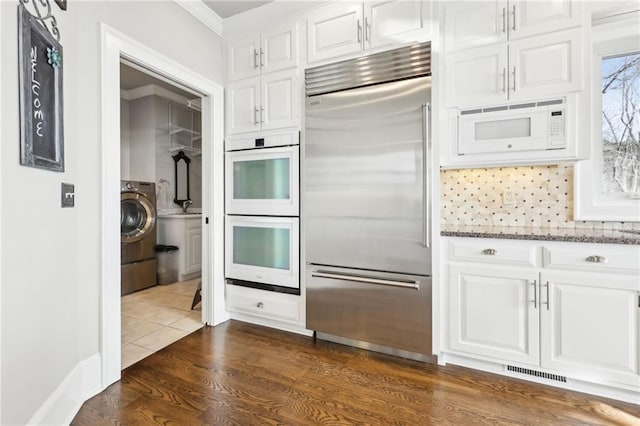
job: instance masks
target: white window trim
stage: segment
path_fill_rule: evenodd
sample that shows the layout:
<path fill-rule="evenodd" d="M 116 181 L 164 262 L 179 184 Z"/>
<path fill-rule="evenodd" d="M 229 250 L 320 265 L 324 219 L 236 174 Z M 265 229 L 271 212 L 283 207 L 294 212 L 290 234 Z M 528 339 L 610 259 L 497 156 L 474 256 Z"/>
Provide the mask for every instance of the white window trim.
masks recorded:
<path fill-rule="evenodd" d="M 585 116 L 590 117 L 586 122 L 590 123 L 591 127 L 588 137 L 590 138 L 590 158 L 577 163 L 575 167 L 574 184 L 574 220 L 623 221 L 640 221 L 640 199 L 632 199 L 629 194 L 607 194 L 602 191 L 602 159 L 601 136 L 602 130 L 601 71 L 601 62 L 603 57 L 638 52 L 640 44 L 640 11 L 617 16 L 618 19 L 608 19 L 606 23 L 592 27 L 592 48 L 587 68 L 591 71 L 585 91 L 586 98 L 591 100 L 589 109 L 585 109 Z"/>

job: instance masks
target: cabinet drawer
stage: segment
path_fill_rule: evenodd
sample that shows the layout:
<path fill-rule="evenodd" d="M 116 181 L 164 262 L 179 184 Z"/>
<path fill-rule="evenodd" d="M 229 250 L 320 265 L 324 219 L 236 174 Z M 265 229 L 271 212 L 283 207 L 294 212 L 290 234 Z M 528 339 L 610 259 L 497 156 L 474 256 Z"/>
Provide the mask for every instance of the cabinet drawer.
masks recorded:
<path fill-rule="evenodd" d="M 495 263 L 507 265 L 528 266 L 538 266 L 540 262 L 539 250 L 536 244 L 520 241 L 519 242 L 483 239 L 463 240 L 451 239 L 448 245 L 448 257 L 450 261 L 469 261 Z"/>
<path fill-rule="evenodd" d="M 543 249 L 544 266 L 551 268 L 567 268 L 598 271 L 597 270 L 614 272 L 618 270 L 622 272 L 640 271 L 640 246 L 624 246 L 593 244 L 573 244 L 571 245 L 546 245 Z"/>
<path fill-rule="evenodd" d="M 300 318 L 300 296 L 291 295 L 241 287 L 233 285 L 226 285 L 226 306 L 228 311 L 244 313 L 279 320 L 291 322 L 298 322 Z"/>

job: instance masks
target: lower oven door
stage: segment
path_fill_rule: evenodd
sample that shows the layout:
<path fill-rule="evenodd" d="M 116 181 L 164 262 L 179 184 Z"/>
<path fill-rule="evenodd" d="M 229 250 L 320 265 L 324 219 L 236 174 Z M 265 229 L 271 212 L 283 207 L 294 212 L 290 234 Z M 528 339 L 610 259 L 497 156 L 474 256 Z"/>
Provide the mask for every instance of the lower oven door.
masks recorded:
<path fill-rule="evenodd" d="M 236 216 L 226 216 L 226 278 L 292 288 L 299 288 L 299 218 Z"/>
<path fill-rule="evenodd" d="M 319 332 L 352 340 L 425 355 L 429 358 L 432 354 L 432 288 L 431 277 L 349 269 L 309 264 L 306 270 L 306 328 Z"/>

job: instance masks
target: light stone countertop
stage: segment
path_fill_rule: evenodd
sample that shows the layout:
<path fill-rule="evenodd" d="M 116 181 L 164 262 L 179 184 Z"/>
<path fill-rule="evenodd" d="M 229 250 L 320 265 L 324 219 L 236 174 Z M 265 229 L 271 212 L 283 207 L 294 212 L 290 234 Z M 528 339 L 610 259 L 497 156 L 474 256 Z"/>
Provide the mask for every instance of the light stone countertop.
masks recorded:
<path fill-rule="evenodd" d="M 555 241 L 617 244 L 640 245 L 640 231 L 634 230 L 597 230 L 591 229 L 569 228 L 535 227 L 511 227 L 472 225 L 466 225 L 462 226 L 448 226 L 441 230 L 441 235 L 451 237 L 491 238 L 502 239 Z"/>

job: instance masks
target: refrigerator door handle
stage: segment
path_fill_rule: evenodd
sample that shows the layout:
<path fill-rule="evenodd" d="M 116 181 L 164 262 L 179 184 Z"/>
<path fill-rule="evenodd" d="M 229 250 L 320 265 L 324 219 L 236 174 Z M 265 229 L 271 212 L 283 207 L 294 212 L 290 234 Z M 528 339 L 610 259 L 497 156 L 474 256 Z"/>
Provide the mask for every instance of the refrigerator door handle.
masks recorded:
<path fill-rule="evenodd" d="M 429 223 L 430 219 L 429 208 L 429 200 L 430 192 L 429 188 L 430 180 L 429 178 L 430 174 L 429 158 L 428 158 L 430 147 L 430 103 L 422 104 L 422 140 L 423 144 L 422 149 L 422 166 L 423 170 L 422 195 L 422 211 L 423 215 L 422 232 L 422 246 L 427 248 L 430 246 Z"/>
<path fill-rule="evenodd" d="M 311 276 L 315 277 L 357 282 L 369 284 L 381 285 L 414 289 L 419 290 L 420 288 L 419 283 L 415 281 L 403 280 L 394 280 L 384 279 L 366 276 L 347 274 L 336 273 L 320 270 L 312 271 Z"/>

